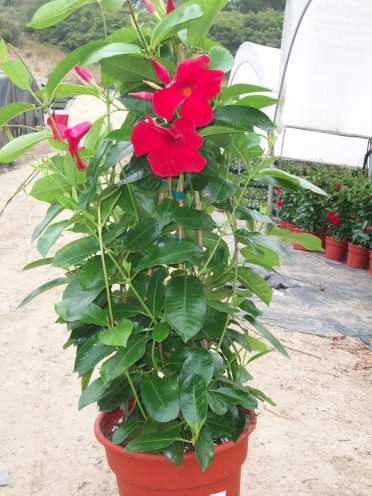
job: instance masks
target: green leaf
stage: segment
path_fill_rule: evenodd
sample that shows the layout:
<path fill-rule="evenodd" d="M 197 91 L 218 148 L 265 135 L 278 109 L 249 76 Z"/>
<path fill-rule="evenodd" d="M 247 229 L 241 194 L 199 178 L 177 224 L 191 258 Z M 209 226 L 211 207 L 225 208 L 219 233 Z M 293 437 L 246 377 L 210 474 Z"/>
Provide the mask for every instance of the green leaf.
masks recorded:
<path fill-rule="evenodd" d="M 237 390 L 230 388 L 226 387 L 222 387 L 214 391 L 216 395 L 221 397 L 226 400 L 230 403 L 241 406 L 246 409 L 253 409 L 258 407 L 258 403 L 256 398 L 248 391 Z"/>
<path fill-rule="evenodd" d="M 103 396 L 97 401 L 100 411 L 113 411 L 125 402 L 133 398 L 133 389 L 126 376 L 120 376 L 109 384 Z M 131 381 L 134 386 L 136 390 L 138 390 L 142 379 L 140 374 L 136 373 L 130 374 Z"/>
<path fill-rule="evenodd" d="M 165 198 L 159 205 L 156 212 L 156 217 L 158 221 L 160 228 L 163 229 L 163 227 L 172 222 L 173 212 L 177 210 L 178 206 L 176 199 Z"/>
<path fill-rule="evenodd" d="M 37 29 L 41 29 L 52 26 L 63 20 L 80 7 L 93 3 L 93 0 L 55 0 L 42 5 L 35 13 L 31 21 L 26 26 Z"/>
<path fill-rule="evenodd" d="M 201 8 L 203 12 L 203 16 L 194 21 L 190 23 L 187 30 L 187 34 L 188 40 L 191 45 L 195 46 L 199 40 L 207 36 L 209 30 L 212 25 L 214 20 L 217 15 L 223 8 L 228 2 L 228 0 L 198 0 L 198 4 Z"/>
<path fill-rule="evenodd" d="M 203 472 L 208 468 L 212 461 L 214 457 L 214 444 L 212 434 L 209 430 L 203 428 L 200 432 L 197 440 L 195 443 L 195 450 L 196 456 L 201 467 Z"/>
<path fill-rule="evenodd" d="M 322 189 L 303 178 L 291 174 L 285 171 L 272 168 L 268 168 L 260 171 L 257 177 L 271 177 L 280 178 L 289 181 L 306 189 L 311 190 L 316 193 L 323 195 L 327 195 Z"/>
<path fill-rule="evenodd" d="M 202 377 L 208 387 L 213 377 L 214 369 L 214 364 L 213 359 L 211 353 L 207 350 L 203 348 L 194 348 L 189 350 L 189 352 L 182 366 L 179 377 L 180 381 L 185 381 L 190 375 L 197 374 Z"/>
<path fill-rule="evenodd" d="M 252 96 L 247 96 L 239 100 L 239 105 L 244 105 L 255 108 L 259 109 L 268 107 L 274 105 L 278 104 L 278 99 L 272 98 L 265 95 L 250 95 Z"/>
<path fill-rule="evenodd" d="M 173 221 L 182 226 L 189 229 L 209 229 L 211 230 L 217 226 L 209 214 L 205 212 L 186 207 L 181 207 L 177 206 L 172 209 L 172 217 Z"/>
<path fill-rule="evenodd" d="M 153 50 L 163 41 L 176 34 L 187 26 L 190 21 L 194 19 L 199 18 L 203 15 L 203 11 L 198 4 L 194 4 L 191 2 L 187 2 L 186 4 L 180 5 L 172 12 L 167 15 L 157 24 L 152 33 L 151 40 L 151 46 Z"/>
<path fill-rule="evenodd" d="M 184 443 L 181 441 L 176 441 L 163 450 L 163 454 L 173 463 L 174 463 L 179 466 L 182 466 L 184 457 Z"/>
<path fill-rule="evenodd" d="M 99 241 L 93 236 L 86 236 L 86 237 L 73 241 L 64 246 L 55 253 L 53 260 L 53 266 L 63 268 L 84 263 L 87 257 L 91 255 L 96 252 L 99 248 Z"/>
<path fill-rule="evenodd" d="M 212 47 L 208 55 L 210 59 L 210 62 L 208 66 L 208 69 L 218 70 L 222 70 L 226 73 L 230 71 L 234 65 L 234 58 L 229 51 L 223 48 L 217 47 Z"/>
<path fill-rule="evenodd" d="M 204 379 L 199 375 L 195 374 L 188 377 L 182 384 L 180 395 L 180 402 L 182 413 L 187 423 L 193 427 L 194 426 L 201 427 L 206 419 L 208 407 L 207 392 L 207 388 Z"/>
<path fill-rule="evenodd" d="M 305 233 L 303 234 L 299 233 L 295 233 L 291 231 L 284 229 L 282 230 L 276 229 L 269 232 L 266 236 L 275 236 L 280 238 L 284 242 L 297 243 L 309 250 L 314 251 L 323 251 L 321 239 L 314 235 Z"/>
<path fill-rule="evenodd" d="M 280 267 L 280 259 L 279 255 L 270 249 L 267 248 L 260 245 L 259 249 L 259 253 L 255 252 L 250 248 L 244 248 L 240 250 L 240 252 L 244 258 L 247 263 L 261 266 L 270 270 L 274 267 Z"/>
<path fill-rule="evenodd" d="M 128 54 L 108 58 L 101 61 L 102 68 L 105 73 L 119 81 L 126 83 L 138 83 L 145 79 L 148 80 L 153 80 L 153 69 L 150 61 L 141 55 Z"/>
<path fill-rule="evenodd" d="M 105 275 L 104 270 L 102 264 L 102 260 L 101 255 L 97 255 L 87 260 L 84 264 L 80 272 L 79 282 L 82 288 L 87 289 L 101 289 L 105 288 Z M 108 278 L 112 277 L 115 273 L 116 269 L 115 265 L 112 260 L 108 259 L 108 257 L 105 257 L 106 270 Z"/>
<path fill-rule="evenodd" d="M 169 333 L 169 325 L 166 323 L 159 323 L 155 325 L 153 330 L 152 335 L 153 340 L 157 342 L 161 342 L 165 340 L 168 337 Z"/>
<path fill-rule="evenodd" d="M 133 329 L 133 322 L 127 319 L 120 322 L 114 327 L 100 332 L 99 337 L 100 341 L 106 345 L 126 347 L 127 341 L 131 334 Z"/>
<path fill-rule="evenodd" d="M 131 44 L 127 43 L 110 43 L 104 46 L 91 53 L 81 59 L 81 65 L 86 66 L 101 61 L 102 59 L 106 59 L 112 57 L 127 54 L 141 54 L 140 48 L 136 45 Z"/>
<path fill-rule="evenodd" d="M 118 142 L 113 145 L 105 158 L 104 163 L 104 171 L 114 166 L 120 162 L 124 158 L 128 155 L 133 152 L 133 147 L 130 141 L 126 141 L 122 142 Z"/>
<path fill-rule="evenodd" d="M 79 399 L 79 404 L 78 409 L 80 410 L 86 406 L 95 402 L 99 400 L 108 388 L 107 384 L 104 383 L 101 378 L 97 378 L 84 390 Z"/>
<path fill-rule="evenodd" d="M 151 247 L 148 251 L 148 254 L 144 256 L 135 269 L 139 272 L 150 267 L 163 264 L 165 265 L 181 263 L 186 261 L 192 257 L 201 253 L 202 251 L 198 246 L 188 242 L 171 241 L 164 245 Z"/>
<path fill-rule="evenodd" d="M 82 375 L 94 368 L 98 363 L 110 354 L 115 351 L 114 347 L 105 345 L 99 340 L 98 335 L 95 335 L 90 338 L 79 348 L 77 352 L 76 357 L 74 368 L 74 372 L 78 372 L 81 376 Z"/>
<path fill-rule="evenodd" d="M 25 65 L 19 60 L 6 60 L 3 64 L 3 70 L 6 75 L 14 84 L 20 88 L 25 90 L 29 90 L 31 86 L 32 77 L 29 71 Z"/>
<path fill-rule="evenodd" d="M 87 86 L 78 85 L 66 83 L 63 83 L 58 86 L 55 93 L 55 96 L 60 98 L 62 97 L 75 96 L 86 95 L 90 95 L 94 96 L 97 95 L 97 91 Z"/>
<path fill-rule="evenodd" d="M 178 439 L 180 427 L 181 426 L 177 425 L 163 431 L 146 433 L 144 435 L 140 436 L 129 442 L 126 446 L 126 451 L 133 452 L 142 452 L 161 451 L 172 444 Z"/>
<path fill-rule="evenodd" d="M 156 220 L 150 217 L 140 220 L 134 228 L 130 230 L 124 235 L 123 240 L 124 245 L 127 249 L 131 251 L 135 251 L 140 250 L 144 248 L 154 241 L 160 235 L 160 231 L 159 226 Z"/>
<path fill-rule="evenodd" d="M 237 190 L 236 186 L 230 181 L 221 177 L 215 176 L 217 177 L 208 177 L 208 184 L 210 192 L 212 202 L 218 202 L 223 201 L 229 198 L 235 194 Z"/>
<path fill-rule="evenodd" d="M 238 96 L 243 95 L 250 93 L 265 92 L 272 92 L 272 90 L 264 87 L 254 85 L 241 83 L 242 84 L 234 84 L 230 86 L 223 89 L 219 97 L 223 101 L 225 101 Z"/>
<path fill-rule="evenodd" d="M 90 303 L 83 308 L 78 308 L 74 306 L 74 301 L 70 299 L 64 299 L 64 300 L 55 305 L 55 310 L 58 316 L 64 320 L 68 322 L 80 321 L 87 324 L 93 324 L 106 327 L 107 325 L 107 316 L 105 312 L 97 305 Z"/>
<path fill-rule="evenodd" d="M 38 143 L 44 140 L 46 140 L 47 136 L 44 132 L 36 132 L 34 133 L 22 135 L 14 139 L 7 143 L 1 148 L 0 153 L 0 162 L 8 163 L 14 161 L 24 154 Z"/>
<path fill-rule="evenodd" d="M 125 423 L 119 426 L 117 430 L 113 433 L 112 440 L 113 444 L 120 444 L 125 441 L 125 440 L 129 435 L 132 431 L 138 428 L 142 425 L 143 425 L 143 422 L 139 421 L 133 421 L 131 422 Z"/>
<path fill-rule="evenodd" d="M 126 347 L 116 352 L 113 356 L 103 363 L 100 370 L 100 374 L 104 382 L 109 382 L 122 374 L 123 374 L 145 354 L 146 344 L 148 339 L 146 335 L 140 336 L 138 334 L 129 336 Z"/>
<path fill-rule="evenodd" d="M 253 131 L 254 126 L 258 128 L 268 132 L 273 130 L 276 127 L 266 114 L 259 110 L 241 105 L 226 105 L 217 108 L 215 111 L 215 121 L 224 123 L 225 124 L 229 124 L 248 131 Z"/>
<path fill-rule="evenodd" d="M 156 315 L 157 312 L 160 307 L 161 302 L 163 298 L 164 292 L 164 281 L 168 274 L 168 271 L 164 268 L 160 267 L 159 269 L 155 270 L 151 276 L 147 289 L 147 299 L 146 304 L 150 311 L 152 315 Z"/>
<path fill-rule="evenodd" d="M 29 270 L 38 267 L 46 265 L 51 265 L 53 260 L 53 258 L 44 258 L 42 259 L 36 260 L 24 266 L 22 270 Z"/>
<path fill-rule="evenodd" d="M 4 40 L 2 39 L 0 39 L 0 60 L 3 64 L 8 58 L 8 55 L 7 46 Z"/>
<path fill-rule="evenodd" d="M 102 0 L 102 7 L 106 10 L 112 11 L 116 11 L 121 10 L 126 0 Z"/>
<path fill-rule="evenodd" d="M 209 412 L 205 424 L 205 428 L 209 430 L 214 437 L 219 437 L 221 438 L 226 437 L 230 437 L 234 428 L 229 422 L 230 415 L 226 414 L 228 410 L 226 402 L 225 401 L 226 407 L 226 412 L 219 414 L 220 413 Z M 220 397 L 221 400 L 224 401 L 221 395 Z M 217 399 L 217 395 L 213 395 L 216 397 Z"/>
<path fill-rule="evenodd" d="M 70 223 L 70 220 L 64 220 L 50 225 L 45 231 L 42 236 L 38 239 L 37 248 L 40 253 L 44 258 L 50 249 L 57 241 L 67 225 Z"/>
<path fill-rule="evenodd" d="M 285 348 L 280 342 L 269 330 L 253 317 L 249 315 L 245 315 L 245 319 L 252 324 L 259 333 L 268 341 L 273 345 L 275 349 L 276 349 L 285 356 L 285 357 L 290 358 Z"/>
<path fill-rule="evenodd" d="M 204 137 L 211 136 L 225 135 L 226 134 L 231 135 L 229 134 L 245 133 L 245 131 L 243 130 L 233 128 L 229 127 L 226 127 L 214 125 L 213 126 L 209 126 L 204 128 L 200 130 L 199 134 Z"/>
<path fill-rule="evenodd" d="M 258 274 L 253 271 L 247 267 L 239 267 L 237 276 L 239 281 L 248 289 L 258 296 L 263 302 L 269 305 L 272 296 L 272 292 L 270 287 L 268 283 Z"/>
<path fill-rule="evenodd" d="M 186 342 L 198 333 L 203 326 L 206 319 L 207 305 L 202 282 L 195 276 L 181 276 L 171 279 L 166 288 L 165 292 L 164 311 L 168 322 L 179 336 Z"/>
<path fill-rule="evenodd" d="M 153 375 L 151 376 L 147 375 L 143 380 L 141 390 L 143 402 L 150 417 L 157 422 L 168 422 L 177 418 L 180 410 L 180 404 L 178 396 L 170 387 L 167 383 L 165 379 Z"/>
<path fill-rule="evenodd" d="M 63 211 L 63 207 L 59 205 L 51 205 L 48 209 L 46 214 L 44 218 L 39 223 L 35 228 L 33 232 L 31 238 L 32 243 L 57 215 Z"/>
<path fill-rule="evenodd" d="M 58 286 L 61 285 L 66 284 L 70 281 L 69 280 L 65 278 L 57 278 L 44 284 L 34 290 L 25 297 L 18 306 L 17 308 L 21 307 L 29 302 L 37 296 L 48 290 Z M 23 269 L 25 270 L 28 266 L 27 266 Z"/>
<path fill-rule="evenodd" d="M 29 110 L 35 110 L 35 106 L 29 103 L 21 102 L 16 103 L 12 103 L 1 108 L 0 109 L 0 130 L 2 126 L 15 117 Z"/>
<path fill-rule="evenodd" d="M 48 174 L 42 177 L 35 182 L 30 192 L 30 195 L 38 200 L 43 201 L 50 203 L 54 202 L 57 194 L 62 194 L 67 191 L 71 188 L 66 178 L 58 174 Z M 55 207 L 58 213 L 62 210 L 60 205 L 58 205 L 59 209 Z M 24 135 L 27 136 L 32 136 L 30 135 Z"/>
<path fill-rule="evenodd" d="M 226 414 L 228 410 L 227 402 L 225 401 L 223 397 L 219 396 L 217 396 L 213 390 L 212 391 L 208 391 L 208 402 L 211 409 L 214 412 L 219 416 L 222 415 L 222 416 Z M 223 420 L 223 424 L 225 428 L 225 420 Z M 208 414 L 208 419 L 209 419 L 210 414 Z M 207 421 L 208 424 L 208 420 Z"/>

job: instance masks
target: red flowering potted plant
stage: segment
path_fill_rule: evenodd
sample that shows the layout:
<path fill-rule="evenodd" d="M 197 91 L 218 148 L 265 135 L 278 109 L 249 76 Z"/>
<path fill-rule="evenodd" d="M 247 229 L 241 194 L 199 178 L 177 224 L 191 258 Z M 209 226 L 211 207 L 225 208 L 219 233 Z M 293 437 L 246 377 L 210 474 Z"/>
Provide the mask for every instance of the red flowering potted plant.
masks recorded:
<path fill-rule="evenodd" d="M 287 357 L 286 349 L 260 322 L 256 299 L 269 305 L 272 294 L 269 284 L 253 269 L 257 264 L 274 271 L 283 248 L 274 237 L 286 237 L 286 231 L 261 229 L 272 219 L 244 206 L 245 193 L 250 184 L 259 182 L 322 190 L 302 179 L 270 167 L 272 160 L 267 158 L 272 142 L 270 133 L 265 141 L 261 132 L 271 133 L 274 127 L 265 114 L 240 99 L 240 95 L 258 90 L 247 83 L 224 87 L 225 74 L 233 67 L 233 57 L 222 47 L 206 37 L 215 16 L 228 0 L 197 0 L 175 5 L 172 0 L 144 2 L 155 18 L 153 26 L 142 26 L 131 0 L 127 1 L 133 24 L 102 40 L 79 47 L 54 68 L 44 89 L 36 95 L 40 108 L 48 112 L 47 126 L 30 135 L 17 138 L 0 150 L 0 161 L 13 161 L 42 140 L 50 143 L 53 152 L 34 159 L 38 176 L 29 194 L 49 207 L 33 234 L 42 257 L 26 268 L 47 264 L 63 269 L 64 276 L 47 282 L 24 299 L 21 305 L 56 285 L 65 285 L 62 300 L 55 305 L 58 321 L 68 327 L 69 337 L 66 345 L 77 347 L 74 369 L 83 383 L 79 409 L 95 402 L 101 412 L 95 426 L 96 436 L 105 448 L 110 466 L 117 476 L 120 495 L 239 495 L 240 467 L 247 453 L 248 437 L 255 425 L 255 410 L 262 401 L 273 401 L 250 383 L 249 363 L 275 349 Z M 50 113 L 51 98 L 66 93 L 73 95 L 90 95 L 105 102 L 107 112 L 93 123 L 68 124 L 68 114 Z M 29 26 L 40 29 L 56 23 L 88 2 L 63 0 L 46 3 L 35 14 Z M 18 59 L 11 66 L 4 62 L 4 72 L 29 89 L 32 76 Z M 20 104 L 0 110 L 1 123 L 26 109 Z M 102 69 L 102 86 L 95 82 L 86 66 L 99 62 Z M 229 175 L 229 163 L 238 155 L 245 165 L 238 175 Z M 64 231 L 71 231 L 77 239 L 67 238 L 52 256 L 48 255 Z M 82 85 L 64 83 L 64 78 L 75 67 Z M 106 9 L 120 9 L 122 1 L 100 1 L 102 16 Z M 111 117 L 115 114 L 122 118 L 119 127 L 113 130 Z M 7 62 L 6 46 L 2 43 L 0 53 Z"/>

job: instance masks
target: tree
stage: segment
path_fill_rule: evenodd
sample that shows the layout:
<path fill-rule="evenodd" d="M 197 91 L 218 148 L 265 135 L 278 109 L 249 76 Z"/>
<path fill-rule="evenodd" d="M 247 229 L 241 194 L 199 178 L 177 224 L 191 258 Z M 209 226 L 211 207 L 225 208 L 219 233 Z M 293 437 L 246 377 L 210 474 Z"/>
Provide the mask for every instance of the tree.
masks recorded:
<path fill-rule="evenodd" d="M 263 10 L 270 8 L 276 10 L 282 11 L 285 7 L 286 0 L 231 0 L 226 6 L 225 10 L 238 10 L 239 12 L 246 13 L 252 12 L 256 13 Z"/>

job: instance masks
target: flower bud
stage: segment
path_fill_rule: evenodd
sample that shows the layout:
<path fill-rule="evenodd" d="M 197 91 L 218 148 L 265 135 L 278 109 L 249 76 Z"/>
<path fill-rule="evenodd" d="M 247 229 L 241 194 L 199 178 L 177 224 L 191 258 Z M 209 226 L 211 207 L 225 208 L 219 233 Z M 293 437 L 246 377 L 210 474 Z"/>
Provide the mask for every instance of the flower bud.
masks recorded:
<path fill-rule="evenodd" d="M 75 65 L 75 70 L 79 77 L 83 80 L 88 83 L 91 83 L 94 79 L 92 74 L 84 67 L 77 65 L 76 67 Z"/>

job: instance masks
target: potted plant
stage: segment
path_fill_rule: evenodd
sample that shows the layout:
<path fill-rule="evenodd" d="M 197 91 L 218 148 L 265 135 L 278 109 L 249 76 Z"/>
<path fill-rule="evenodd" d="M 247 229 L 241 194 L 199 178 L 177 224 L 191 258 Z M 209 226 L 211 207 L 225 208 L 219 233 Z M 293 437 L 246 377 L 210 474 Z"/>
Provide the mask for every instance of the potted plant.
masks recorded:
<path fill-rule="evenodd" d="M 275 186 L 291 185 L 324 192 L 305 180 L 270 167 L 274 158 L 267 158 L 272 142 L 273 123 L 256 107 L 254 94 L 248 101 L 239 97 L 258 89 L 247 84 L 224 87 L 225 74 L 231 69 L 234 60 L 224 48 L 205 37 L 216 15 L 227 2 L 191 1 L 175 6 L 171 0 L 144 2 L 154 16 L 153 26 L 142 26 L 132 2 L 128 0 L 133 24 L 100 41 L 87 44 L 71 53 L 53 69 L 45 88 L 36 95 L 39 107 L 48 113 L 47 126 L 30 135 L 15 139 L 0 150 L 0 161 L 15 160 L 39 142 L 49 142 L 53 151 L 34 160 L 36 179 L 29 194 L 48 205 L 47 213 L 32 233 L 42 257 L 27 268 L 48 264 L 63 270 L 65 276 L 47 282 L 25 298 L 21 305 L 54 286 L 65 285 L 62 300 L 55 305 L 58 321 L 70 331 L 66 346 L 76 346 L 74 370 L 79 376 L 83 389 L 78 408 L 95 403 L 101 412 L 94 428 L 99 441 L 103 443 L 121 495 L 195 494 L 239 494 L 240 467 L 247 453 L 248 436 L 255 426 L 255 410 L 261 401 L 273 402 L 267 395 L 250 385 L 249 363 L 275 349 L 287 357 L 286 349 L 259 320 L 258 299 L 269 306 L 272 293 L 269 284 L 253 269 L 258 265 L 274 272 L 284 248 L 274 238 L 286 238 L 286 231 L 275 230 L 265 233 L 263 226 L 272 222 L 270 218 L 244 206 L 245 193 L 250 184 L 269 181 Z M 73 95 L 90 95 L 105 102 L 107 112 L 95 121 L 69 126 L 67 114 L 50 113 L 51 98 L 66 93 Z M 39 29 L 54 24 L 85 3 L 61 1 L 45 4 L 36 12 L 30 26 Z M 4 43 L 0 44 L 4 71 L 30 89 L 31 75 L 18 59 L 10 65 Z M 102 69 L 102 86 L 96 83 L 86 66 L 99 62 Z M 245 165 L 240 174 L 229 174 L 229 163 L 238 155 Z M 3 123 L 25 107 L 1 108 L 0 117 Z M 75 66 L 81 85 L 63 83 L 65 77 Z M 103 1 L 99 3 L 103 17 L 106 8 L 118 9 L 123 2 Z M 66 231 L 76 238 L 65 237 L 61 247 L 50 256 L 49 252 Z M 112 115 L 121 116 L 119 128 L 112 128 Z M 269 133 L 266 142 L 260 131 Z"/>
<path fill-rule="evenodd" d="M 292 191 L 286 190 L 281 189 L 280 198 L 278 199 L 280 211 L 279 212 L 280 220 L 286 223 L 286 229 L 293 231 L 296 226 L 294 223 L 294 218 L 295 218 L 299 202 L 299 196 L 296 191 Z"/>
<path fill-rule="evenodd" d="M 354 223 L 351 234 L 351 240 L 348 245 L 348 250 L 347 265 L 356 268 L 364 269 L 368 267 L 369 255 L 369 249 L 371 245 L 372 205 L 372 179 L 362 176 L 356 176 L 351 189 L 352 193 L 352 203 L 353 207 Z"/>
<path fill-rule="evenodd" d="M 346 253 L 354 222 L 352 216 L 353 209 L 351 201 L 351 194 L 350 187 L 352 179 L 348 171 L 343 177 L 339 177 L 331 183 L 330 193 L 331 197 L 329 209 L 327 213 L 328 227 L 328 235 L 326 238 L 325 257 L 333 260 L 340 261 L 344 259 Z"/>

